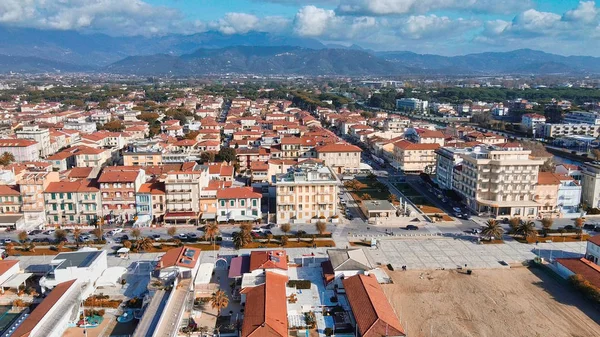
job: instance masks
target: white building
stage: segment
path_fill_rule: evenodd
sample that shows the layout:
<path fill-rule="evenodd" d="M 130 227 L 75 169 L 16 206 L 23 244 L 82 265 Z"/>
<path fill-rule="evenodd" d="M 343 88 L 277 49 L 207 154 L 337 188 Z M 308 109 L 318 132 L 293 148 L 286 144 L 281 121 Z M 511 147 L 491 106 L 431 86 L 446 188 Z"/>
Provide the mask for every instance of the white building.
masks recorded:
<path fill-rule="evenodd" d="M 41 278 L 39 283 L 43 291 L 54 288 L 61 283 L 77 279 L 80 283 L 88 285 L 85 290 L 84 297 L 90 296 L 93 291 L 93 285 L 108 267 L 107 264 L 107 251 L 90 248 L 84 248 L 76 252 L 72 252 L 60 253 L 50 261 L 51 270 L 45 276 Z"/>
<path fill-rule="evenodd" d="M 428 101 L 426 101 L 414 98 L 402 98 L 396 100 L 396 106 L 398 110 L 410 110 L 423 111 L 427 110 L 428 106 Z"/>
<path fill-rule="evenodd" d="M 562 175 L 557 175 L 560 181 L 557 199 L 558 207 L 561 213 L 577 213 L 581 204 L 582 186 L 578 183 L 571 177 Z"/>
<path fill-rule="evenodd" d="M 545 116 L 539 114 L 533 113 L 528 113 L 530 114 L 525 114 L 522 116 L 521 123 L 521 128 L 526 131 L 529 131 L 536 130 L 538 125 L 546 122 L 546 120 Z"/>
<path fill-rule="evenodd" d="M 41 128 L 36 125 L 31 125 L 29 126 L 23 126 L 22 130 L 16 131 L 16 135 L 18 139 L 30 139 L 36 141 L 37 143 L 40 156 L 44 158 L 54 153 L 54 152 L 51 146 L 49 129 Z"/>
<path fill-rule="evenodd" d="M 460 164 L 463 160 L 461 155 L 473 151 L 471 148 L 456 148 L 442 147 L 434 151 L 437 155 L 436 162 L 436 181 L 441 189 L 449 190 L 453 190 L 454 172 L 454 167 Z"/>
<path fill-rule="evenodd" d="M 600 112 L 595 112 L 578 111 L 565 114 L 564 119 L 563 119 L 565 123 L 577 124 L 581 124 L 600 125 Z"/>

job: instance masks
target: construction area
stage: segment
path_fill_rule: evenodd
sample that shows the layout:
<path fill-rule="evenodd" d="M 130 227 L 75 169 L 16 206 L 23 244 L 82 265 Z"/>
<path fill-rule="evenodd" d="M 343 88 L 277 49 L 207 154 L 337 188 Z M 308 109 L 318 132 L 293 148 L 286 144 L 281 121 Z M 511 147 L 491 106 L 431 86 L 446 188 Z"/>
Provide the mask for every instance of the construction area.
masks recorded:
<path fill-rule="evenodd" d="M 394 284 L 382 285 L 384 291 L 410 337 L 449 336 L 484 337 L 488 336 L 501 337 L 533 337 L 537 336 L 574 337 L 600 336 L 600 311 L 586 298 L 575 290 L 566 282 L 558 279 L 547 271 L 537 268 L 518 267 L 507 269 L 497 269 L 475 270 L 470 275 L 460 270 L 408 271 L 389 272 Z"/>

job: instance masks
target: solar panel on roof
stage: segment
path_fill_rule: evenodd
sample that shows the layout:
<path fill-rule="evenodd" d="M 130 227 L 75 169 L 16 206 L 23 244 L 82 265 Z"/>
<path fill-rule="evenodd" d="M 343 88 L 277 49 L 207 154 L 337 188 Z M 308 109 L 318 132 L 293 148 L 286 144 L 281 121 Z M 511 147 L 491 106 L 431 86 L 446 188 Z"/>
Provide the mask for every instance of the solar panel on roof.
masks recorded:
<path fill-rule="evenodd" d="M 270 257 L 271 261 L 275 261 L 273 262 L 279 263 L 280 261 L 279 257 L 273 256 Z"/>
<path fill-rule="evenodd" d="M 185 253 L 183 254 L 187 257 L 192 258 L 195 254 L 195 250 L 191 249 L 187 249 Z"/>

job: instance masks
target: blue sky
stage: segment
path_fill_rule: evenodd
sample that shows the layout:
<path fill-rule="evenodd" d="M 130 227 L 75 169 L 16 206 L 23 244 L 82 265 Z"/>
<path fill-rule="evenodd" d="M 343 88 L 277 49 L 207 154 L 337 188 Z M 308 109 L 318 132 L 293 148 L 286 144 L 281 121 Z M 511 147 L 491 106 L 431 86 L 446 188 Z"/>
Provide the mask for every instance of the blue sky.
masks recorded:
<path fill-rule="evenodd" d="M 142 35 L 189 34 L 214 31 L 227 35 L 261 32 L 275 35 L 318 40 L 322 42 L 347 45 L 356 44 L 362 47 L 377 50 L 409 50 L 415 52 L 454 55 L 476 52 L 511 50 L 521 48 L 532 48 L 565 55 L 587 55 L 600 56 L 600 10 L 594 0 L 577 0 L 0 0 L 0 25 L 46 29 L 74 30 L 84 32 L 99 32 L 111 35 Z"/>

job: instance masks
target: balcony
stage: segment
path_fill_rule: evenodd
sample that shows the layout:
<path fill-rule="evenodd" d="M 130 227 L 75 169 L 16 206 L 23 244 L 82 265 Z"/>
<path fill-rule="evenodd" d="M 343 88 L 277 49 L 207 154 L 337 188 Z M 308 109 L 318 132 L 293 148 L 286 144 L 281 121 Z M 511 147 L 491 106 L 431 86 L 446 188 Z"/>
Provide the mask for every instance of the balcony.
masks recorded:
<path fill-rule="evenodd" d="M 193 191 L 190 189 L 179 189 L 175 190 L 167 190 L 166 192 L 169 194 L 177 194 L 190 193 Z"/>

